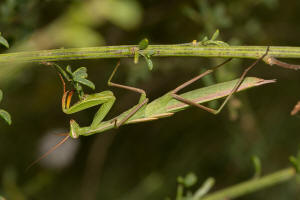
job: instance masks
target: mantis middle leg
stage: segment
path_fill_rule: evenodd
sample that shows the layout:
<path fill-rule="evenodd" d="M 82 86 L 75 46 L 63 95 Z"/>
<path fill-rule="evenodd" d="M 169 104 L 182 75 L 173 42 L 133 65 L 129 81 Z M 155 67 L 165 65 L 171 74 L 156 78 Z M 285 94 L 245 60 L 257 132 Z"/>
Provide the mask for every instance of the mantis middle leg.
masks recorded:
<path fill-rule="evenodd" d="M 121 88 L 139 93 L 141 94 L 138 104 L 133 108 L 132 109 L 123 119 L 118 122 L 117 120 L 114 120 L 115 126 L 117 128 L 124 124 L 125 122 L 137 112 L 145 105 L 148 103 L 149 99 L 145 97 L 147 96 L 146 95 L 145 91 L 139 88 L 123 85 L 111 82 L 112 79 L 115 73 L 120 65 L 120 61 L 119 60 L 108 81 L 109 82 L 107 82 L 109 86 Z"/>

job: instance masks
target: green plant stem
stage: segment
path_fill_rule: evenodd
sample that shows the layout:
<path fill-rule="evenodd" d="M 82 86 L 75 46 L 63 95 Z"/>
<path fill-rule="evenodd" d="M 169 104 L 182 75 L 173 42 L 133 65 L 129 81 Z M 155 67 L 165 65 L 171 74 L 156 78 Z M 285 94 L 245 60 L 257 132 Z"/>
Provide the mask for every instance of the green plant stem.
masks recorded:
<path fill-rule="evenodd" d="M 79 48 L 59 49 L 49 50 L 31 51 L 1 54 L 0 55 L 0 63 L 17 62 L 36 62 L 55 61 L 68 60 L 89 59 L 112 58 L 134 57 L 134 48 L 144 55 L 149 54 L 153 57 L 156 56 L 164 57 L 171 56 L 195 56 L 202 57 L 243 58 L 257 59 L 266 52 L 267 46 L 195 46 L 189 42 L 185 44 L 169 45 L 150 45 L 144 50 L 138 50 L 138 45 L 120 46 L 109 46 L 97 47 Z M 278 58 L 300 58 L 300 47 L 293 47 L 271 46 L 268 55 Z"/>
<path fill-rule="evenodd" d="M 260 178 L 256 179 L 249 180 L 226 189 L 209 194 L 200 199 L 202 200 L 216 200 L 233 199 L 253 192 L 264 188 L 272 186 L 291 179 L 296 176 L 296 171 L 295 169 L 291 167 L 274 173 L 269 175 L 264 176 Z"/>

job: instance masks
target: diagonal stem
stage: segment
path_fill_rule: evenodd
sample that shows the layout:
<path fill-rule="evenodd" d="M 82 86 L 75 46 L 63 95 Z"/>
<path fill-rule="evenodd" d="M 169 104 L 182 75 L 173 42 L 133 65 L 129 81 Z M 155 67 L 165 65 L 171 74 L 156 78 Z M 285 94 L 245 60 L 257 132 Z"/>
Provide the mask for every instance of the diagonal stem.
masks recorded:
<path fill-rule="evenodd" d="M 258 179 L 254 179 L 247 181 L 241 183 L 225 189 L 209 194 L 200 199 L 202 200 L 217 200 L 230 199 L 234 199 L 241 196 L 272 186 L 289 180 L 295 177 L 296 173 L 295 169 L 291 167 L 292 168 L 287 168 L 269 175 L 264 176 Z"/>

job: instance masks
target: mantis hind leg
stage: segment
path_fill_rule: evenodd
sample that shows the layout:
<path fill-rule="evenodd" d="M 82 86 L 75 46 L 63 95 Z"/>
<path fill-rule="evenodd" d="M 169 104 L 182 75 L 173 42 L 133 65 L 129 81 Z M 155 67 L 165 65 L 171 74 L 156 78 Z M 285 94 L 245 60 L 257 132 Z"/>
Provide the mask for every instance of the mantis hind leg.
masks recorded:
<path fill-rule="evenodd" d="M 114 87 L 121 88 L 139 93 L 141 94 L 138 104 L 132 109 L 131 110 L 124 118 L 119 121 L 115 120 L 115 127 L 119 127 L 125 123 L 136 113 L 145 105 L 146 105 L 149 100 L 148 99 L 146 96 L 146 95 L 145 91 L 139 88 L 123 85 L 111 82 L 111 78 L 112 79 L 120 64 L 120 61 L 119 61 L 113 71 L 107 83 L 109 84 L 107 85 Z"/>
<path fill-rule="evenodd" d="M 213 109 L 197 103 L 193 101 L 184 98 L 177 94 L 178 91 L 193 83 L 206 75 L 211 73 L 218 68 L 222 66 L 231 60 L 231 58 L 216 66 L 210 69 L 190 80 L 179 86 L 172 91 L 170 95 L 175 99 L 189 105 L 198 107 L 213 114 L 217 114 L 221 111 L 232 96 L 238 89 L 241 84 L 245 78 L 246 75 L 250 69 L 251 69 L 261 60 L 268 54 L 269 48 L 270 47 L 268 47 L 264 55 L 263 55 L 259 58 L 252 64 L 244 70 L 238 81 L 229 94 L 218 109 Z"/>

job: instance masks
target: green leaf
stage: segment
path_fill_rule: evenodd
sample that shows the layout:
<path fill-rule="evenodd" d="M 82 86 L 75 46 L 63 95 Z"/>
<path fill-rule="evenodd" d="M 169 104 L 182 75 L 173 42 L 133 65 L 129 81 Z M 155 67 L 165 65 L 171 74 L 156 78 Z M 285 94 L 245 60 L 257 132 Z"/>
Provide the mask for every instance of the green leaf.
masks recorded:
<path fill-rule="evenodd" d="M 148 39 L 146 38 L 145 38 L 139 42 L 139 49 L 142 50 L 146 49 L 148 47 L 149 43 Z"/>
<path fill-rule="evenodd" d="M 213 44 L 219 46 L 229 46 L 229 44 L 225 42 L 221 41 L 212 41 Z"/>
<path fill-rule="evenodd" d="M 148 57 L 145 57 L 146 62 L 149 70 L 151 71 L 153 68 L 153 64 L 152 60 Z"/>
<path fill-rule="evenodd" d="M 0 102 L 1 102 L 3 97 L 3 93 L 1 89 L 0 91 Z"/>
<path fill-rule="evenodd" d="M 80 83 L 76 82 L 74 83 L 73 81 L 73 85 L 78 95 L 79 99 L 83 100 L 82 99 L 84 95 L 84 92 Z"/>
<path fill-rule="evenodd" d="M 196 184 L 197 182 L 197 176 L 193 173 L 188 173 L 185 177 L 184 179 L 184 183 L 185 187 L 190 187 Z"/>
<path fill-rule="evenodd" d="M 68 72 L 71 77 L 73 77 L 73 73 L 70 65 L 69 64 L 66 68 L 66 72 Z"/>
<path fill-rule="evenodd" d="M 206 36 L 199 42 L 204 42 L 208 41 L 208 37 Z"/>
<path fill-rule="evenodd" d="M 93 89 L 94 91 L 95 87 L 94 83 L 86 79 L 82 78 L 77 78 L 73 80 L 79 83 L 89 87 Z"/>
<path fill-rule="evenodd" d="M 1 36 L 1 31 L 0 33 L 0 44 L 1 44 L 7 48 L 9 48 L 9 45 L 7 41 L 4 37 Z"/>
<path fill-rule="evenodd" d="M 76 78 L 74 77 L 81 78 L 87 78 L 88 76 L 87 72 L 87 68 L 83 67 L 81 67 L 77 69 L 73 72 L 74 79 Z"/>
<path fill-rule="evenodd" d="M 11 118 L 10 114 L 6 111 L 2 109 L 0 109 L 0 117 L 2 117 L 10 126 L 12 122 L 11 123 Z"/>
<path fill-rule="evenodd" d="M 193 173 L 189 173 L 184 177 L 179 176 L 177 179 L 177 182 L 184 185 L 186 187 L 190 187 L 196 184 L 197 182 L 197 176 Z"/>
<path fill-rule="evenodd" d="M 155 54 L 152 52 L 150 52 L 146 54 L 142 54 L 141 52 L 141 54 L 144 58 L 147 64 L 149 70 L 151 71 L 153 68 L 153 63 L 151 59 L 151 55 Z"/>
<path fill-rule="evenodd" d="M 68 81 L 72 81 L 71 80 L 70 76 L 66 73 L 66 71 L 61 68 L 58 64 L 54 63 L 54 65 L 56 69 L 63 77 L 64 78 Z"/>
<path fill-rule="evenodd" d="M 212 41 L 216 40 L 219 35 L 219 30 L 217 29 L 211 38 Z"/>
<path fill-rule="evenodd" d="M 252 156 L 252 159 L 251 157 L 254 167 L 255 171 L 254 178 L 259 178 L 261 174 L 261 162 L 258 156 Z"/>

